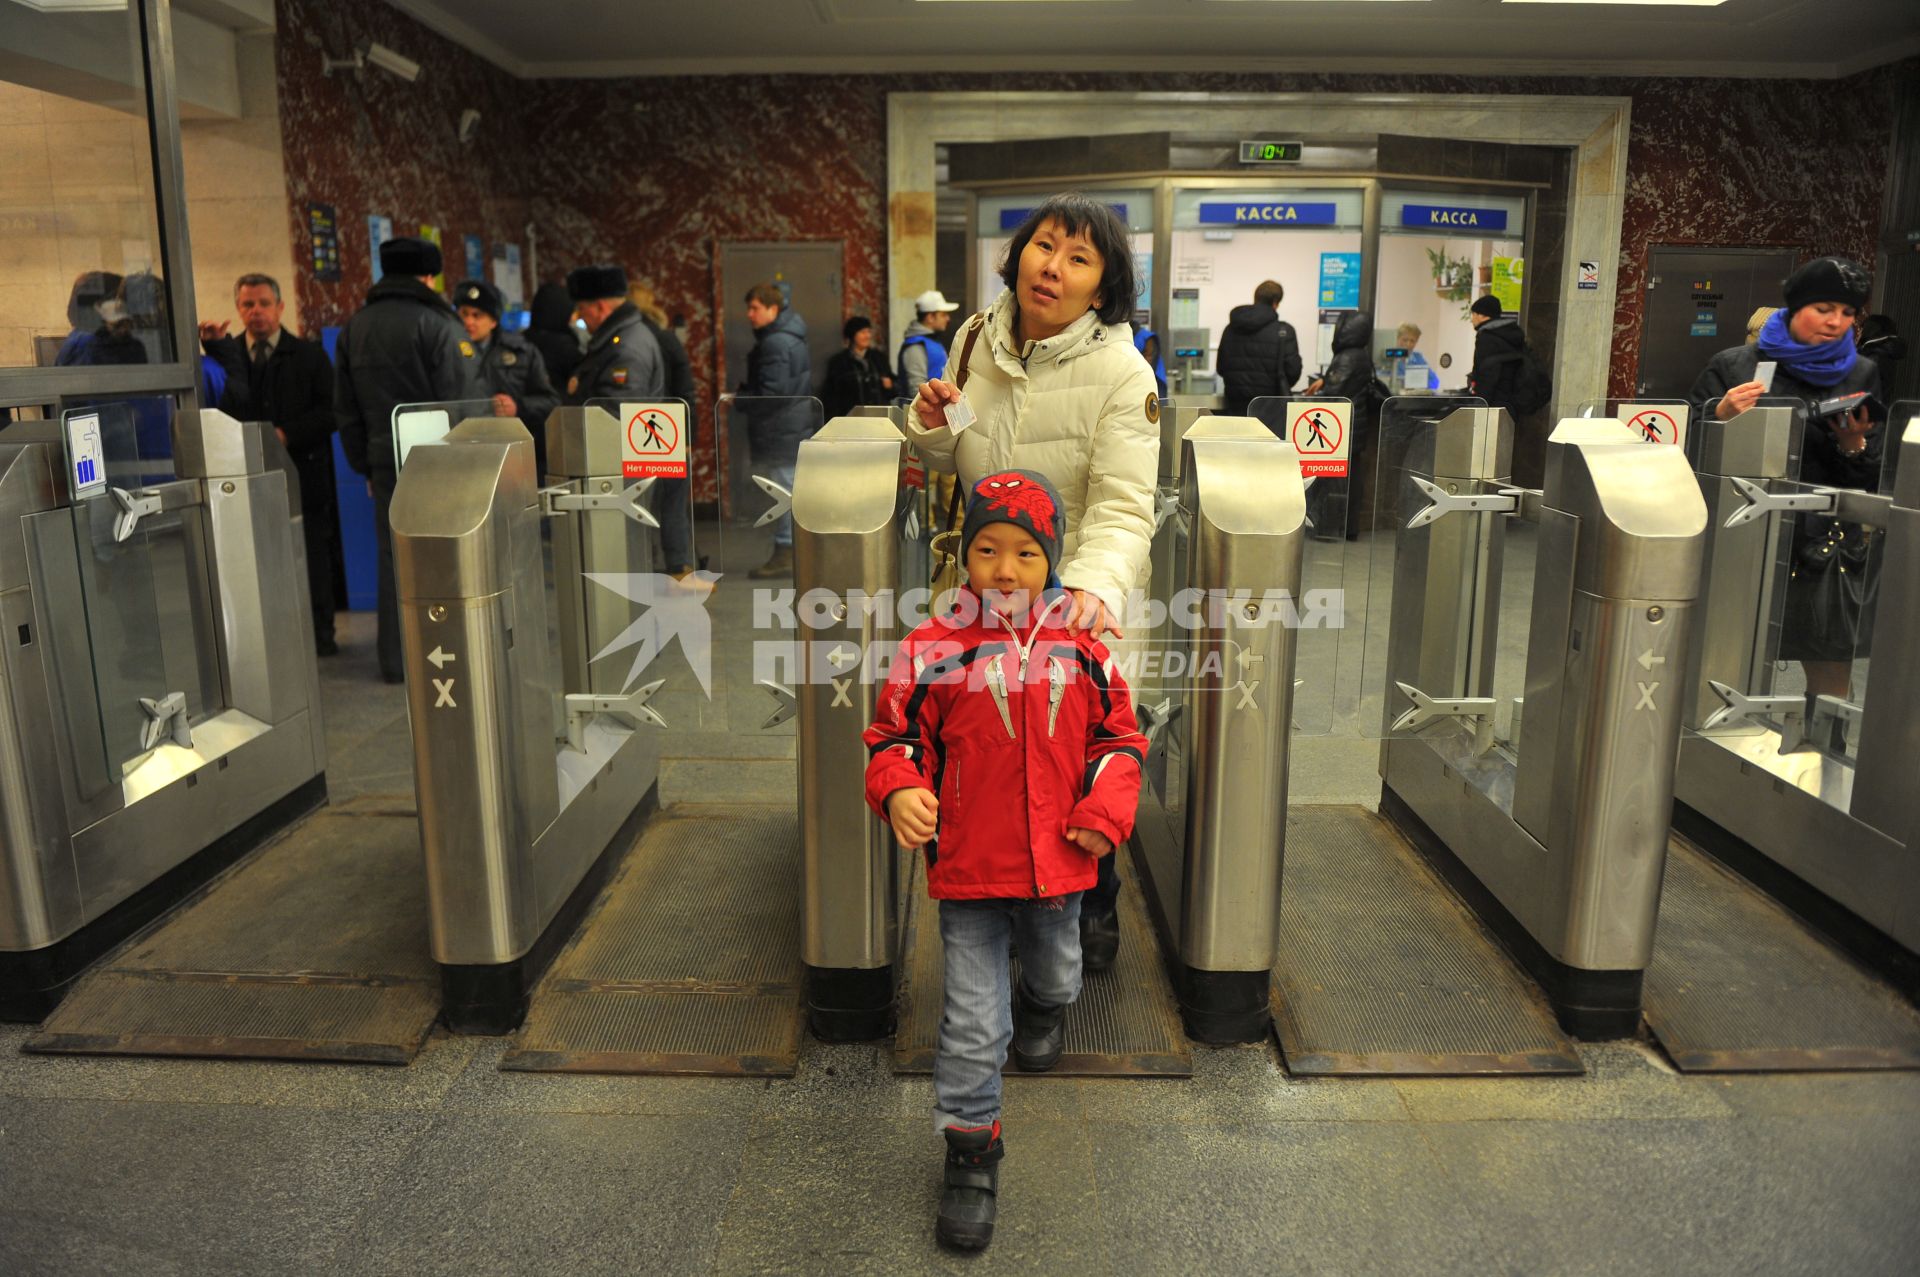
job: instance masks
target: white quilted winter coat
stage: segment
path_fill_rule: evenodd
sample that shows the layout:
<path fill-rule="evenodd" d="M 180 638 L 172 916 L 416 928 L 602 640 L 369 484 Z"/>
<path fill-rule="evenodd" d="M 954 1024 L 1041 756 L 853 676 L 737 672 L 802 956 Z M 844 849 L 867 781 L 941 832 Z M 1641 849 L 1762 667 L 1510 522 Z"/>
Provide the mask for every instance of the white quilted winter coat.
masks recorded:
<path fill-rule="evenodd" d="M 1049 477 L 1067 509 L 1067 527 L 1058 574 L 1064 587 L 1091 591 L 1118 617 L 1129 589 L 1146 589 L 1159 453 L 1159 406 L 1153 372 L 1135 348 L 1129 324 L 1105 325 L 1091 311 L 1054 337 L 1019 348 L 1012 333 L 1016 297 L 1009 289 L 993 304 L 972 355 L 964 395 L 978 419 L 956 438 L 945 427 L 927 433 L 910 411 L 906 431 L 931 468 L 956 474 L 967 485 L 1005 468 L 1031 468 Z M 966 336 L 964 324 L 953 344 L 946 380 L 955 381 Z"/>

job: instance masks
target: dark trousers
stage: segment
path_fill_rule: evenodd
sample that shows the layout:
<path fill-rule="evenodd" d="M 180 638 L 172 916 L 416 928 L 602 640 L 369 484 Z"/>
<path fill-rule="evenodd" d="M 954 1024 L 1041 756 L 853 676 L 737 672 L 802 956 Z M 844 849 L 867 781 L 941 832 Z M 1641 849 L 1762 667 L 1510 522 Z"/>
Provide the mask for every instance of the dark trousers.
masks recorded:
<path fill-rule="evenodd" d="M 315 640 L 332 640 L 335 635 L 335 611 L 334 578 L 337 532 L 337 512 L 330 503 L 320 508 L 305 510 L 302 515 L 303 535 Z"/>
<path fill-rule="evenodd" d="M 371 476 L 374 505 L 377 569 L 377 655 L 382 675 L 391 679 L 404 675 L 401 632 L 397 612 L 397 595 L 389 512 L 398 477 L 392 471 L 376 469 Z"/>
<path fill-rule="evenodd" d="M 1111 915 L 1116 909 L 1121 880 L 1118 870 L 1118 859 L 1124 852 L 1124 845 L 1116 846 L 1113 853 L 1098 859 L 1098 880 L 1095 886 L 1084 893 L 1082 901 L 1082 914 Z"/>
<path fill-rule="evenodd" d="M 689 480 L 667 478 L 656 481 L 654 513 L 660 525 L 660 539 L 665 569 L 670 572 L 686 567 L 697 566 L 693 554 L 690 515 Z"/>

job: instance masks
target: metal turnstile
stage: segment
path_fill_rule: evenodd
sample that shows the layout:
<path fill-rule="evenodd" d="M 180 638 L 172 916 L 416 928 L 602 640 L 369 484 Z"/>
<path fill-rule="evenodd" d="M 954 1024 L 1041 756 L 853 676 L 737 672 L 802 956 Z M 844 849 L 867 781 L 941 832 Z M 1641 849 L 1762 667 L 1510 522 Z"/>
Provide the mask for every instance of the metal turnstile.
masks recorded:
<path fill-rule="evenodd" d="M 1689 645 L 1707 515 L 1685 458 L 1677 449 L 1647 446 L 1617 420 L 1563 421 L 1549 439 L 1544 492 L 1533 494 L 1506 486 L 1513 426 L 1500 409 L 1461 409 L 1421 435 L 1405 477 L 1422 495 L 1397 547 L 1387 669 L 1389 730 L 1382 750 L 1383 811 L 1400 824 L 1540 983 L 1565 1029 L 1587 1039 L 1624 1036 L 1638 1028 L 1644 971 L 1652 956 L 1683 701 L 1679 676 Z M 1526 659 L 1525 694 L 1509 748 L 1493 740 L 1492 678 L 1498 633 L 1505 519 L 1537 502 L 1540 532 Z"/>
<path fill-rule="evenodd" d="M 172 423 L 175 478 L 161 482 L 137 456 L 131 414 L 118 404 L 68 410 L 64 422 L 17 423 L 0 436 L 0 891 L 0 1016 L 38 1021 L 87 964 L 276 830 L 325 801 L 325 758 L 296 482 L 270 425 L 238 422 L 214 410 L 179 413 Z"/>
<path fill-rule="evenodd" d="M 1288 610 L 1300 594 L 1306 506 L 1297 452 L 1252 418 L 1196 417 L 1181 435 L 1177 507 L 1168 511 L 1155 563 L 1154 595 L 1168 606 L 1144 653 L 1180 673 L 1161 686 L 1146 725 L 1152 744 L 1135 838 L 1153 915 L 1165 935 L 1186 1031 L 1201 1042 L 1256 1041 L 1269 1031 L 1271 975 L 1278 936 L 1296 633 Z M 1140 688 L 1142 704 L 1157 694 Z"/>
<path fill-rule="evenodd" d="M 654 687 L 561 693 L 584 673 L 571 659 L 564 678 L 552 651 L 540 528 L 542 517 L 600 509 L 572 490 L 541 491 L 535 480 L 532 438 L 516 419 L 480 418 L 463 422 L 438 443 L 413 449 L 400 476 L 391 514 L 433 954 L 440 967 L 447 1024 L 459 1031 L 505 1033 L 523 1017 L 531 984 L 570 931 L 653 800 L 660 737 L 642 724 L 660 720 L 645 704 Z M 596 432 L 618 436 L 614 421 L 604 413 L 556 413 L 549 454 L 563 467 Z M 597 571 L 643 571 L 647 564 L 621 560 L 633 542 L 617 536 L 602 544 L 570 529 L 556 535 L 556 561 L 591 554 Z M 561 652 L 599 652 L 605 637 L 593 628 L 618 618 L 580 607 L 560 611 Z M 632 520 L 644 518 L 634 492 L 609 493 Z"/>
<path fill-rule="evenodd" d="M 884 1036 L 891 1029 L 899 950 L 899 854 L 890 829 L 865 803 L 863 778 L 868 757 L 860 735 L 874 717 L 885 680 L 879 672 L 900 638 L 896 592 L 901 566 L 901 475 L 905 437 L 891 421 L 875 415 L 835 418 L 799 447 L 793 502 L 796 596 L 800 605 L 794 692 L 798 703 L 798 797 L 804 878 L 802 933 L 807 1017 L 811 1030 L 823 1040 L 860 1040 Z"/>
<path fill-rule="evenodd" d="M 1689 735 L 1680 747 L 1675 826 L 1914 997 L 1920 988 L 1920 789 L 1913 781 L 1920 752 L 1920 668 L 1905 655 L 1920 627 L 1920 426 L 1906 420 L 1904 438 L 1888 444 L 1892 491 L 1879 493 L 1806 487 L 1789 481 L 1789 455 L 1803 425 L 1791 409 L 1762 406 L 1727 421 L 1702 420 L 1700 484 L 1712 513 L 1706 572 L 1709 618 L 1689 660 Z M 1792 517 L 1801 510 L 1881 529 L 1876 599 L 1868 615 L 1874 653 L 1862 703 L 1777 691 L 1770 632 L 1777 631 Z M 1856 734 L 1857 750 L 1834 749 L 1849 728 Z"/>

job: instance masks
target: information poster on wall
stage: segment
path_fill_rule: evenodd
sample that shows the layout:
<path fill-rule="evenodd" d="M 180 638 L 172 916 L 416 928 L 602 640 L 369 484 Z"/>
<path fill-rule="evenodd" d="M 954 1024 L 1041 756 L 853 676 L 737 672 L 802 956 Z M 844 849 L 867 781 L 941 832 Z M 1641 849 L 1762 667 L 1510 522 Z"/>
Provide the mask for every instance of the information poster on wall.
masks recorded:
<path fill-rule="evenodd" d="M 1496 256 L 1491 259 L 1491 275 L 1490 292 L 1499 300 L 1504 313 L 1517 314 L 1521 308 L 1524 259 L 1517 257 L 1504 257 Z"/>
<path fill-rule="evenodd" d="M 310 202 L 307 207 L 311 269 L 315 279 L 321 281 L 338 281 L 342 273 L 339 234 L 335 209 L 329 204 Z"/>
<path fill-rule="evenodd" d="M 421 224 L 419 231 L 420 238 L 438 247 L 442 245 L 442 233 L 440 228 L 427 224 Z M 430 286 L 434 291 L 444 293 L 446 289 L 446 281 L 444 271 L 431 277 Z"/>
<path fill-rule="evenodd" d="M 1361 267 L 1362 254 L 1355 252 L 1328 252 L 1320 254 L 1319 306 L 1328 309 L 1345 310 L 1358 309 L 1360 305 Z"/>
<path fill-rule="evenodd" d="M 462 237 L 464 252 L 464 279 L 475 280 L 485 280 L 486 259 L 484 242 L 479 235 L 467 234 Z"/>
<path fill-rule="evenodd" d="M 369 235 L 369 257 L 371 268 L 372 281 L 377 284 L 381 280 L 383 273 L 380 263 L 379 247 L 394 237 L 392 218 L 378 215 L 370 215 L 368 219 Z"/>
<path fill-rule="evenodd" d="M 525 305 L 521 249 L 516 244 L 496 244 L 493 249 L 492 270 L 492 281 L 502 294 L 506 310 L 524 309 Z"/>

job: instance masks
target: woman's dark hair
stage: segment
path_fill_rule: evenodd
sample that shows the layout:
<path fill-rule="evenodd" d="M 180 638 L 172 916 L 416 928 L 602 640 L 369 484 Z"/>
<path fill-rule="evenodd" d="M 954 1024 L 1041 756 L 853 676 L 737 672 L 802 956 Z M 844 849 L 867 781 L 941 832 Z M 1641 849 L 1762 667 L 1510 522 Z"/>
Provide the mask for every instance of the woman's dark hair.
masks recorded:
<path fill-rule="evenodd" d="M 869 317 L 862 315 L 854 315 L 847 320 L 843 326 L 843 341 L 850 342 L 857 333 L 863 329 L 871 329 L 874 325 Z"/>
<path fill-rule="evenodd" d="M 1057 220 L 1069 235 L 1082 234 L 1103 257 L 1104 267 L 1096 311 L 1102 323 L 1113 324 L 1129 319 L 1134 312 L 1137 288 L 1134 263 L 1127 229 L 1110 205 L 1080 193 L 1066 193 L 1053 196 L 1031 211 L 1013 235 L 1000 266 L 1000 277 L 1007 287 L 1017 289 L 1019 260 L 1038 229 L 1050 220 Z"/>

